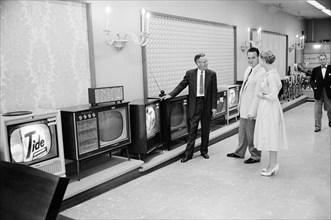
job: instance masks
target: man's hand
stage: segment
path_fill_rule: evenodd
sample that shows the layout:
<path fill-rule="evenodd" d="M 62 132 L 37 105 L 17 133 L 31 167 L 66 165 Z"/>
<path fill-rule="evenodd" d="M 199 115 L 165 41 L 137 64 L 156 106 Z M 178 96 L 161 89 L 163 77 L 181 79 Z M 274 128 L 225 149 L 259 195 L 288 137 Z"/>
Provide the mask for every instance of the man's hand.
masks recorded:
<path fill-rule="evenodd" d="M 171 96 L 167 94 L 167 95 L 161 97 L 160 99 L 161 101 L 171 98 Z"/>
<path fill-rule="evenodd" d="M 212 116 L 214 119 L 215 115 L 216 117 L 217 109 L 212 109 Z"/>
<path fill-rule="evenodd" d="M 255 118 L 249 114 L 247 115 L 247 119 L 252 120 Z"/>

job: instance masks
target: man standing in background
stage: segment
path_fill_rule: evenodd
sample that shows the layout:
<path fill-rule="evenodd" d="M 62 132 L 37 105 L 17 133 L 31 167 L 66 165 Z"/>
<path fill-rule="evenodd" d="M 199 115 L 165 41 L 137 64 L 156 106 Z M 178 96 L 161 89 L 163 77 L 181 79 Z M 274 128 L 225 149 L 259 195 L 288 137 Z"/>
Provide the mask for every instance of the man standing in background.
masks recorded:
<path fill-rule="evenodd" d="M 257 115 L 258 101 L 257 93 L 259 89 L 265 75 L 265 69 L 260 66 L 259 61 L 259 49 L 252 47 L 247 52 L 248 62 L 249 66 L 246 70 L 244 76 L 243 84 L 240 91 L 240 97 L 239 101 L 238 110 L 240 113 L 240 118 L 238 136 L 239 144 L 236 149 L 234 153 L 228 153 L 227 156 L 237 158 L 244 158 L 248 145 L 251 157 L 243 162 L 247 164 L 253 163 L 260 162 L 261 158 L 261 152 L 256 149 L 253 144 L 254 131 L 255 127 L 255 120 Z"/>
<path fill-rule="evenodd" d="M 315 126 L 315 130 L 313 131 L 317 132 L 321 131 L 321 127 L 322 123 L 321 121 L 322 117 L 322 112 L 323 102 L 324 104 L 324 110 L 327 111 L 328 118 L 329 122 L 329 127 L 331 127 L 331 66 L 327 64 L 327 56 L 325 53 L 321 53 L 319 56 L 320 63 L 321 65 L 317 67 L 313 68 L 312 74 L 310 79 L 310 83 L 312 87 L 314 92 L 315 104 L 314 110 Z"/>

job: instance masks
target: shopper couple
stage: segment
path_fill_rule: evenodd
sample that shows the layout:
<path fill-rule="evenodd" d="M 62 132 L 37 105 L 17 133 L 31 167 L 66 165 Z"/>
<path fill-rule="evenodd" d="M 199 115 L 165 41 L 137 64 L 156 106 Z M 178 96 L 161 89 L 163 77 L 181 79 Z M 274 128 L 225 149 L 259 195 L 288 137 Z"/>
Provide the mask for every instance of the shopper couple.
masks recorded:
<path fill-rule="evenodd" d="M 273 65 L 276 58 L 272 51 L 269 50 L 260 52 L 257 48 L 252 47 L 247 52 L 248 62 L 249 66 L 245 71 L 243 83 L 240 92 L 240 101 L 238 106 L 240 113 L 240 118 L 238 135 L 239 143 L 235 151 L 226 155 L 229 157 L 240 158 L 244 158 L 248 146 L 251 157 L 243 162 L 249 164 L 260 162 L 261 158 L 261 151 L 269 151 L 269 159 L 268 166 L 261 171 L 261 176 L 270 176 L 275 175 L 279 169 L 279 165 L 277 159 L 277 154 L 279 149 L 287 149 L 287 140 L 284 122 L 283 111 L 278 98 L 278 94 L 282 86 L 279 74 Z"/>

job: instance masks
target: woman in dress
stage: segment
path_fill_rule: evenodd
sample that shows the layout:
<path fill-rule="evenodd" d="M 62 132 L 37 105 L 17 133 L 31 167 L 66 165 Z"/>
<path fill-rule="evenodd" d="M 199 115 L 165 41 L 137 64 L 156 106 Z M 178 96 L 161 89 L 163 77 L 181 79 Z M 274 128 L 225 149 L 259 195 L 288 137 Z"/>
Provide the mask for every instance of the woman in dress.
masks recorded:
<path fill-rule="evenodd" d="M 263 168 L 261 175 L 266 176 L 276 175 L 276 174 L 279 169 L 279 165 L 277 159 L 277 153 L 279 149 L 287 149 L 287 140 L 284 122 L 283 111 L 278 98 L 278 94 L 282 86 L 279 74 L 278 73 L 273 64 L 276 58 L 272 51 L 268 50 L 260 53 L 260 65 L 266 69 L 266 75 L 261 85 L 261 88 L 257 95 L 260 99 L 259 103 L 254 135 L 254 146 L 261 151 L 269 151 L 269 162 L 267 168 Z"/>

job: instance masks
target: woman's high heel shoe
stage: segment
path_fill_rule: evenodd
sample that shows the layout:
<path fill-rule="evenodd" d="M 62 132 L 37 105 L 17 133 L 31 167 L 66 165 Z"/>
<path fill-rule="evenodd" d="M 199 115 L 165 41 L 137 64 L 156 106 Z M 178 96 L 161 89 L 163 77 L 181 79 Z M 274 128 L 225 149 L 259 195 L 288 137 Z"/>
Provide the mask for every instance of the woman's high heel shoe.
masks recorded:
<path fill-rule="evenodd" d="M 269 176 L 276 175 L 279 169 L 279 164 L 276 164 L 276 165 L 271 171 L 267 172 L 266 170 L 261 173 L 262 176 Z"/>

